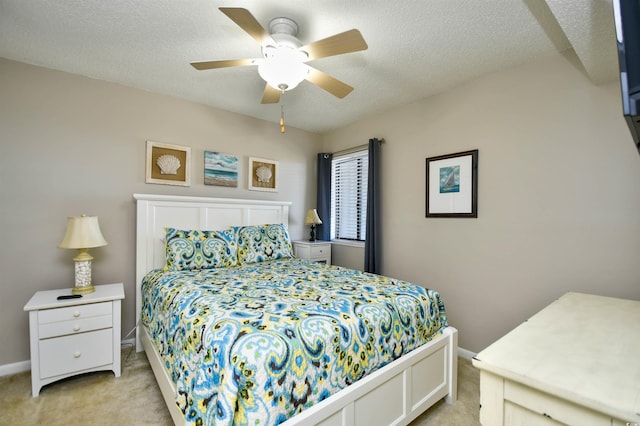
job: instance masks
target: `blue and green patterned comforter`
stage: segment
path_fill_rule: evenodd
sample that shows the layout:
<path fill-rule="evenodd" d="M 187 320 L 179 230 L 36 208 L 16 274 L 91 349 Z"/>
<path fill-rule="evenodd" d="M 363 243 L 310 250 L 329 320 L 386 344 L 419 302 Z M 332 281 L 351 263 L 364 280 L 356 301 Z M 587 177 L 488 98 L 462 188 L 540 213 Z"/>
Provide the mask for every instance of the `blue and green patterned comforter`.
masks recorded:
<path fill-rule="evenodd" d="M 439 335 L 447 324 L 443 301 L 438 293 L 413 284 L 367 273 L 295 259 L 286 259 L 218 269 L 167 272 L 153 270 L 144 278 L 142 320 L 159 352 L 177 389 L 176 402 L 189 423 L 207 425 L 275 425 L 323 400 L 357 380 Z"/>

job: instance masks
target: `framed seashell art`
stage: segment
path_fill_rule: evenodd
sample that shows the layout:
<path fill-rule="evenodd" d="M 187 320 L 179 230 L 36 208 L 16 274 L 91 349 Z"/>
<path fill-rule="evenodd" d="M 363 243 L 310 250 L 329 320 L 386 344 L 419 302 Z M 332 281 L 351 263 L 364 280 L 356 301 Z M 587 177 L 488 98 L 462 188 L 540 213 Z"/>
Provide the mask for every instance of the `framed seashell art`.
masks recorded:
<path fill-rule="evenodd" d="M 273 160 L 249 157 L 248 178 L 248 190 L 277 192 L 278 172 L 278 162 Z"/>
<path fill-rule="evenodd" d="M 183 146 L 151 141 L 147 141 L 146 166 L 146 183 L 186 186 L 190 186 L 190 176 L 191 148 Z"/>

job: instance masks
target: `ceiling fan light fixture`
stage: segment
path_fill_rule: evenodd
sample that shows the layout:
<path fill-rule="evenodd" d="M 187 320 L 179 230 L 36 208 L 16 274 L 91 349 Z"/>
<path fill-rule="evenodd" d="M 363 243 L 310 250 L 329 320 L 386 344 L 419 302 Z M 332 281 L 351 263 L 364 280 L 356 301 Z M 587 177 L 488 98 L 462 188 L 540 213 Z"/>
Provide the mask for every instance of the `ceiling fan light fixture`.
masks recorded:
<path fill-rule="evenodd" d="M 309 73 L 309 69 L 303 62 L 308 58 L 305 52 L 285 46 L 272 46 L 270 45 L 263 48 L 263 52 L 264 60 L 258 65 L 258 72 L 261 78 L 274 88 L 279 90 L 286 91 L 293 89 L 302 81 L 306 78 Z"/>
<path fill-rule="evenodd" d="M 353 87 L 311 66 L 306 65 L 307 61 L 366 50 L 368 47 L 359 30 L 353 29 L 303 45 L 297 37 L 298 31 L 298 24 L 290 18 L 280 17 L 271 19 L 268 32 L 247 9 L 235 7 L 222 7 L 218 9 L 262 46 L 262 58 L 254 59 L 218 60 L 190 63 L 198 71 L 230 67 L 257 66 L 259 74 L 266 82 L 261 103 L 268 104 L 280 102 L 284 92 L 295 88 L 304 79 L 314 85 L 341 99 L 353 91 Z"/>

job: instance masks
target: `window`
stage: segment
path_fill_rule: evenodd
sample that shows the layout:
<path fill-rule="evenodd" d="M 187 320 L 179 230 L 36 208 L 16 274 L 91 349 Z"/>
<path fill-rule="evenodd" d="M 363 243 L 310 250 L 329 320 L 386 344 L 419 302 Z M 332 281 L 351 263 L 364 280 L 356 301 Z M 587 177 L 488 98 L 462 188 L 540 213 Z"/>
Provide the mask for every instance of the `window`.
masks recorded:
<path fill-rule="evenodd" d="M 331 238 L 360 241 L 364 241 L 366 236 L 367 185 L 368 179 L 368 149 L 334 157 L 332 161 L 331 196 Z"/>

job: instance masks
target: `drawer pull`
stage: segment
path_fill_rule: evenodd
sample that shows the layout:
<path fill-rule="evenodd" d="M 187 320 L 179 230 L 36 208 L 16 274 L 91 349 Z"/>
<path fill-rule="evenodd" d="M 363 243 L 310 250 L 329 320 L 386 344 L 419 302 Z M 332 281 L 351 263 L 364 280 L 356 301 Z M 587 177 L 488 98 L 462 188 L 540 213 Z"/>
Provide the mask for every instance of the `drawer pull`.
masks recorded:
<path fill-rule="evenodd" d="M 73 355 L 75 358 L 79 358 L 81 356 L 81 352 L 79 351 L 77 351 L 73 353 Z"/>
<path fill-rule="evenodd" d="M 80 325 L 76 324 L 75 326 L 74 324 L 73 331 L 79 331 L 80 329 Z"/>
<path fill-rule="evenodd" d="M 76 311 L 73 312 L 73 316 L 75 317 L 79 317 L 80 316 L 80 312 L 76 310 Z"/>

